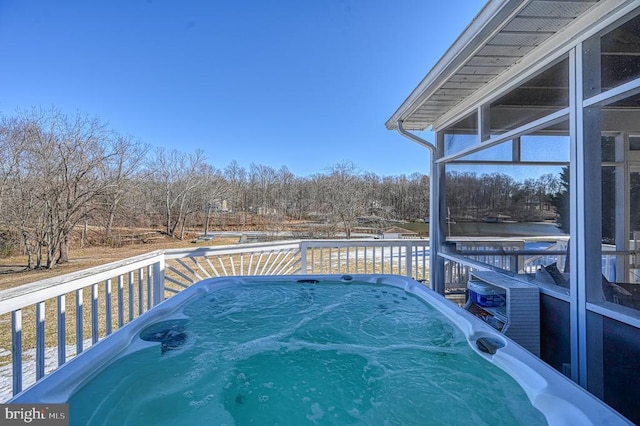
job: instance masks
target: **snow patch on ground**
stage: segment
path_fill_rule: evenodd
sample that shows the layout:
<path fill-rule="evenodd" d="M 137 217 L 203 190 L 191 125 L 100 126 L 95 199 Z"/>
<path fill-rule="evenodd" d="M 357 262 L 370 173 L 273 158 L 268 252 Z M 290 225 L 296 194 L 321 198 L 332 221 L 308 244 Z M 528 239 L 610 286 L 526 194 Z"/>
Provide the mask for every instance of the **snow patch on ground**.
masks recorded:
<path fill-rule="evenodd" d="M 36 348 L 23 351 L 22 366 L 22 373 L 23 381 L 22 390 L 24 390 L 36 382 Z M 12 363 L 0 366 L 0 404 L 8 401 L 13 395 L 13 380 Z M 45 348 L 45 375 L 46 375 L 58 368 L 58 352 L 57 348 Z M 76 345 L 66 345 L 66 360 L 68 361 L 76 356 Z M 0 348 L 0 356 L 10 356 L 12 353 L 4 348 Z M 84 341 L 84 349 L 88 348 L 91 344 L 91 339 Z"/>

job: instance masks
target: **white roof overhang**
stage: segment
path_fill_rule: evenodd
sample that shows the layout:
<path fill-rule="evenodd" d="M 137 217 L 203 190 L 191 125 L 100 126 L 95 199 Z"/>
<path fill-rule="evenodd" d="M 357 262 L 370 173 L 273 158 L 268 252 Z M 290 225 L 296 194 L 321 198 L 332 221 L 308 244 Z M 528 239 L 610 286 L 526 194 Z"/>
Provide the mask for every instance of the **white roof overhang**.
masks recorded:
<path fill-rule="evenodd" d="M 431 127 L 437 130 L 439 124 L 458 116 L 507 85 L 513 85 L 518 77 L 545 58 L 566 52 L 568 43 L 575 43 L 577 35 L 585 35 L 587 29 L 627 5 L 634 3 L 630 0 L 490 0 L 440 60 L 420 83 L 386 123 L 388 130 L 396 129 L 400 120 L 405 130 L 424 130 Z"/>

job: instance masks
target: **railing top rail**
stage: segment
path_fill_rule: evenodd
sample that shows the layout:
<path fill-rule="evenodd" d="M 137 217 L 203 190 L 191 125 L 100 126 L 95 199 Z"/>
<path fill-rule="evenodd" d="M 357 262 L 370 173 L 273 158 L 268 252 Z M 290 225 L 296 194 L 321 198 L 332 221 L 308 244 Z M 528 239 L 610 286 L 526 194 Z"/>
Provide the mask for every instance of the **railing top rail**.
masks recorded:
<path fill-rule="evenodd" d="M 541 250 L 537 249 L 533 250 L 483 250 L 465 250 L 457 250 L 454 254 L 466 256 L 491 255 L 503 256 L 526 255 L 566 255 L 568 250 Z"/>
<path fill-rule="evenodd" d="M 163 259 L 163 252 L 159 250 L 144 254 L 75 272 L 43 280 L 0 291 L 0 315 L 9 312 L 82 288 L 90 284 L 111 278 L 139 268 L 153 264 Z"/>
<path fill-rule="evenodd" d="M 448 259 L 465 266 L 481 271 L 505 271 L 501 269 L 481 262 L 479 262 L 456 254 L 448 253 L 439 253 L 438 255 L 443 258 Z"/>
<path fill-rule="evenodd" d="M 533 242 L 537 241 L 542 242 L 546 241 L 567 242 L 570 237 L 563 235 L 540 235 L 538 236 L 519 236 L 515 237 L 499 236 L 457 236 L 447 237 L 447 241 L 452 242 Z"/>
<path fill-rule="evenodd" d="M 165 259 L 174 259 L 188 257 L 207 256 L 215 254 L 234 254 L 248 252 L 252 252 L 267 251 L 275 249 L 295 249 L 300 248 L 301 240 L 289 240 L 285 241 L 279 241 L 271 242 L 238 244 L 230 245 L 211 246 L 191 248 L 168 249 L 164 250 Z"/>
<path fill-rule="evenodd" d="M 428 246 L 430 242 L 429 238 L 425 239 L 381 239 L 357 238 L 359 239 L 341 240 L 333 240 L 329 239 L 323 240 L 304 240 L 303 242 L 308 248 L 318 247 L 325 248 L 367 246 L 410 246 L 408 245 Z"/>
<path fill-rule="evenodd" d="M 221 246 L 213 246 L 190 248 L 168 249 L 164 251 L 166 259 L 174 259 L 188 257 L 234 254 L 240 253 L 253 252 L 268 251 L 276 249 L 296 249 L 300 248 L 304 245 L 308 248 L 324 248 L 347 247 L 376 246 L 429 246 L 429 239 L 379 239 L 359 238 L 347 240 L 330 239 L 320 240 L 315 239 L 311 240 L 287 240 L 270 242 L 227 245 Z"/>

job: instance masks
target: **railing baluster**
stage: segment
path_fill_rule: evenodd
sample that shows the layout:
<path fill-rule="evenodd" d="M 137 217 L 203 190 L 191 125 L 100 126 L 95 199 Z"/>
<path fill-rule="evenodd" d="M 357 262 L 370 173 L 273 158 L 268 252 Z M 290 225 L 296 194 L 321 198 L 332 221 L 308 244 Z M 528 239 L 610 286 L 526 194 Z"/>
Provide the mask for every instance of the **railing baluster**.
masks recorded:
<path fill-rule="evenodd" d="M 290 264 L 291 260 L 288 261 L 285 265 L 285 266 L 282 266 L 284 262 L 288 259 L 290 253 L 288 252 L 284 252 L 284 254 L 282 258 L 275 268 L 274 272 L 280 272 L 275 274 L 280 275 L 284 274 L 282 272 L 284 268 L 285 267 L 289 264 Z"/>
<path fill-rule="evenodd" d="M 324 257 L 321 263 L 320 268 L 321 268 L 320 273 L 324 274 L 328 274 L 332 272 L 330 269 L 331 265 L 331 249 L 329 248 L 323 248 L 322 251 Z"/>
<path fill-rule="evenodd" d="M 82 353 L 84 344 L 83 341 L 83 289 L 77 289 L 76 292 L 76 307 L 75 311 L 76 323 L 76 354 Z"/>
<path fill-rule="evenodd" d="M 205 257 L 205 259 L 211 269 L 217 278 L 218 277 L 220 276 L 220 275 L 215 267 L 211 261 L 208 257 Z"/>
<path fill-rule="evenodd" d="M 147 287 L 147 310 L 151 309 L 153 305 L 153 285 L 152 278 L 153 280 L 152 271 L 152 267 L 151 265 L 147 265 L 146 269 L 147 269 L 146 277 Z"/>
<path fill-rule="evenodd" d="M 124 276 L 119 274 L 118 279 L 118 328 L 121 328 L 124 324 Z"/>
<path fill-rule="evenodd" d="M 236 275 L 235 264 L 233 257 L 230 254 L 229 259 L 231 264 L 232 274 L 233 275 L 235 276 Z M 240 266 L 242 266 L 242 254 L 240 254 Z"/>
<path fill-rule="evenodd" d="M 170 266 L 168 269 L 172 272 L 179 276 L 183 278 L 186 282 L 184 285 L 185 289 L 187 286 L 196 282 L 195 278 L 175 268 Z"/>
<path fill-rule="evenodd" d="M 359 253 L 360 247 L 358 246 L 354 248 L 353 247 L 352 251 L 354 255 L 355 271 L 355 273 L 359 273 L 359 267 L 358 269 L 359 263 Z"/>
<path fill-rule="evenodd" d="M 272 259 L 273 251 L 270 251 L 267 258 L 263 264 L 259 274 L 261 275 L 265 275 L 265 270 L 269 264 L 271 257 Z"/>
<path fill-rule="evenodd" d="M 329 274 L 333 273 L 332 263 L 333 259 L 332 249 L 330 246 L 328 254 L 329 263 L 328 266 L 329 270 L 328 272 Z"/>
<path fill-rule="evenodd" d="M 19 309 L 12 312 L 12 371 L 13 377 L 13 393 L 16 394 L 22 391 L 22 310 Z"/>
<path fill-rule="evenodd" d="M 412 277 L 413 273 L 413 263 L 412 263 L 414 256 L 411 243 L 407 243 L 404 247 L 401 247 L 401 250 L 404 250 L 405 256 L 405 275 L 409 277 Z"/>
<path fill-rule="evenodd" d="M 128 276 L 128 289 L 129 297 L 128 306 L 129 318 L 129 322 L 133 320 L 134 316 L 135 299 L 134 284 L 134 271 L 129 271 Z"/>
<path fill-rule="evenodd" d="M 249 262 L 247 268 L 247 275 L 251 275 L 251 269 L 253 265 L 253 263 L 254 253 L 250 253 L 248 254 L 249 258 Z"/>
<path fill-rule="evenodd" d="M 366 246 L 362 249 L 364 249 L 363 258 L 364 265 L 363 270 L 364 268 L 363 273 L 367 273 L 368 266 L 367 255 L 367 248 Z"/>
<path fill-rule="evenodd" d="M 291 253 L 288 260 L 280 269 L 281 275 L 285 275 L 287 274 L 295 268 L 293 267 L 297 261 L 296 257 L 292 254 Z M 285 258 L 287 257 L 283 258 L 283 261 L 287 259 Z"/>
<path fill-rule="evenodd" d="M 410 263 L 412 275 L 414 275 L 415 279 L 419 279 L 420 272 L 419 263 L 418 251 L 419 247 L 414 245 L 409 245 L 408 244 L 407 249 L 411 254 L 411 261 Z"/>
<path fill-rule="evenodd" d="M 398 259 L 396 260 L 394 260 L 394 248 L 392 245 L 390 248 L 390 269 L 389 273 L 393 274 L 394 272 L 395 274 L 394 265 L 399 263 L 399 250 L 398 253 Z M 401 273 L 400 267 L 398 264 L 398 273 Z"/>
<path fill-rule="evenodd" d="M 144 273 L 142 268 L 138 268 L 138 315 L 141 315 L 144 311 Z"/>
<path fill-rule="evenodd" d="M 38 380 L 44 376 L 45 367 L 45 302 L 43 301 L 36 304 L 36 380 Z"/>
<path fill-rule="evenodd" d="M 277 268 L 278 262 L 283 252 L 282 250 L 279 250 L 276 255 L 275 259 L 274 260 L 270 266 L 267 272 L 267 275 L 273 275 L 274 268 Z"/>
<path fill-rule="evenodd" d="M 223 272 L 223 276 L 228 276 L 228 274 L 223 260 L 221 256 L 217 256 L 218 261 L 221 267 Z"/>
<path fill-rule="evenodd" d="M 430 263 L 431 251 L 429 247 L 428 258 L 427 257 L 427 253 L 426 248 L 424 245 L 422 248 L 423 255 L 422 256 L 422 262 L 423 264 L 422 268 L 423 272 L 423 279 L 425 279 L 426 281 L 428 278 L 430 283 L 430 274 L 427 273 L 427 266 L 429 261 Z"/>
<path fill-rule="evenodd" d="M 199 270 L 203 273 L 206 278 L 211 278 L 211 276 L 202 266 L 195 257 L 192 257 L 191 259 Z M 154 282 L 155 280 L 155 275 L 154 277 Z M 207 258 L 204 259 L 208 260 Z"/>
<path fill-rule="evenodd" d="M 367 273 L 376 273 L 376 264 L 375 266 L 376 258 L 376 246 L 372 247 L 368 254 L 369 258 L 367 261 L 368 267 Z"/>
<path fill-rule="evenodd" d="M 66 361 L 66 296 L 63 294 L 57 297 L 57 316 L 58 344 L 58 366 L 63 365 Z"/>
<path fill-rule="evenodd" d="M 99 316 L 98 293 L 98 284 L 93 284 L 91 287 L 91 309 L 92 331 L 92 344 L 98 343 L 99 338 Z"/>
<path fill-rule="evenodd" d="M 174 268 L 171 268 L 173 271 L 179 274 L 185 278 L 189 283 L 194 283 L 203 279 L 202 277 L 198 275 L 196 271 L 188 265 L 184 260 L 180 259 L 176 259 L 177 263 L 179 263 L 185 270 L 186 268 L 187 273 L 183 273 Z M 148 278 L 150 275 L 150 269 L 148 269 L 147 274 Z"/>
<path fill-rule="evenodd" d="M 106 331 L 106 335 L 110 335 L 112 332 L 112 296 L 111 279 L 107 279 L 105 282 L 105 306 L 106 328 L 105 326 Z"/>
<path fill-rule="evenodd" d="M 252 275 L 258 275 L 258 272 L 260 264 L 263 258 L 264 252 L 260 252 L 260 253 L 256 262 L 254 270 L 252 274 L 250 273 Z"/>

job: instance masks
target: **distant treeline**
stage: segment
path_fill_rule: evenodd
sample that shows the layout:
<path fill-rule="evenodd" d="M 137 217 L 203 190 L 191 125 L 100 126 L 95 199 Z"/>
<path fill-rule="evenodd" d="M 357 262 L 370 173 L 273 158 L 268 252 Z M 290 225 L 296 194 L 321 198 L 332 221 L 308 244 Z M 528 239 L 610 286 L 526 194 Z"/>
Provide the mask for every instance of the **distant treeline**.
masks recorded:
<path fill-rule="evenodd" d="M 29 257 L 29 267 L 51 267 L 68 260 L 69 248 L 74 230 L 99 229 L 100 239 L 92 243 L 116 245 L 121 243 L 118 230 L 144 227 L 161 229 L 169 236 L 184 238 L 188 229 L 207 230 L 215 217 L 227 214 L 263 217 L 265 225 L 276 228 L 293 219 L 333 224 L 349 237 L 354 226 L 366 222 L 422 219 L 429 214 L 429 177 L 420 173 L 389 177 L 360 171 L 352 163 L 337 163 L 324 172 L 305 177 L 296 177 L 284 166 L 278 169 L 253 163 L 246 169 L 234 162 L 220 169 L 211 164 L 202 151 L 184 152 L 155 148 L 130 136 L 124 136 L 98 119 L 80 115 L 66 115 L 55 109 L 36 109 L 3 117 L 0 122 L 0 219 L 2 247 L 18 247 Z M 549 197 L 561 189 L 557 176 L 548 175 L 519 183 L 505 174 L 478 175 L 471 173 L 448 173 L 448 202 L 452 216 L 473 218 L 496 212 L 522 220 L 537 220 L 549 211 Z"/>

